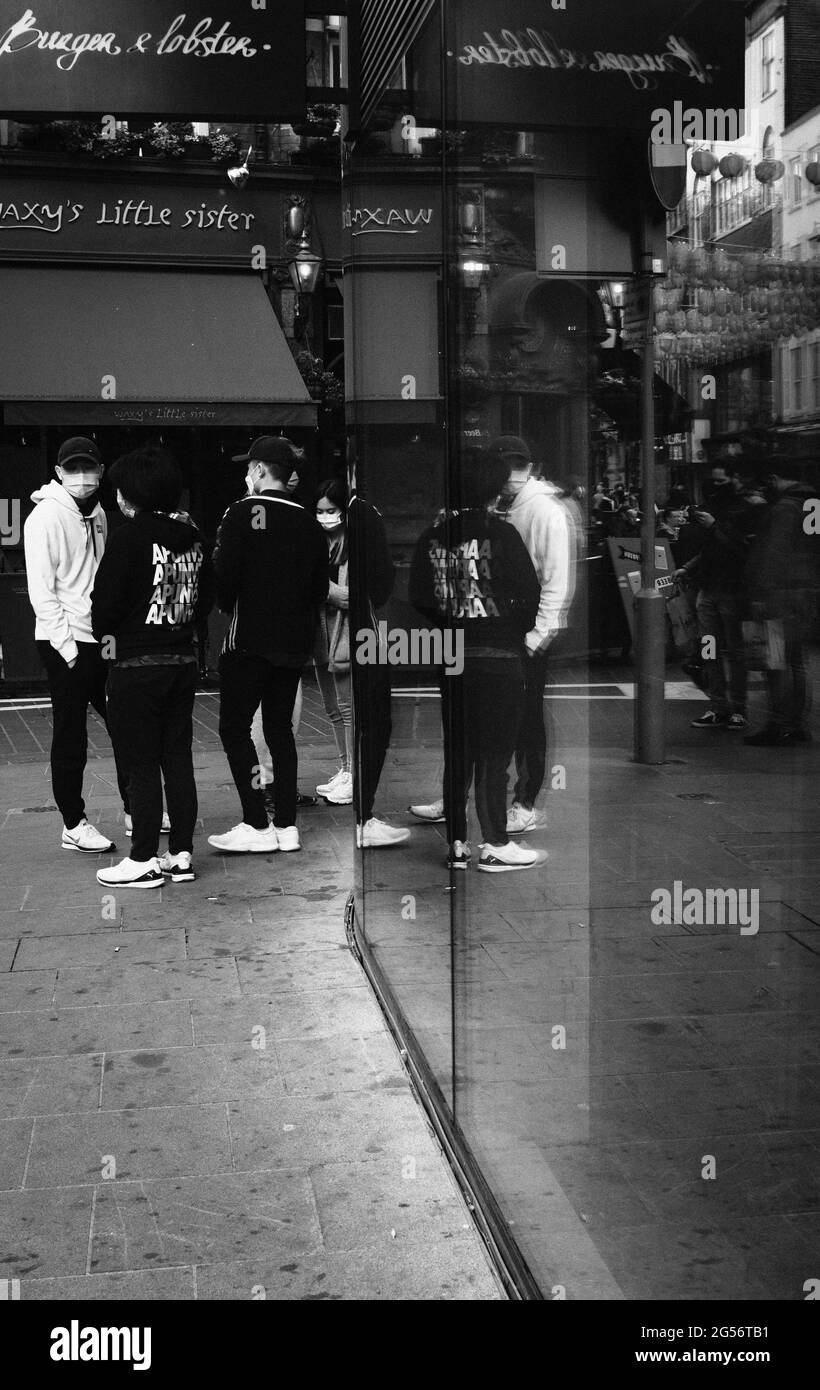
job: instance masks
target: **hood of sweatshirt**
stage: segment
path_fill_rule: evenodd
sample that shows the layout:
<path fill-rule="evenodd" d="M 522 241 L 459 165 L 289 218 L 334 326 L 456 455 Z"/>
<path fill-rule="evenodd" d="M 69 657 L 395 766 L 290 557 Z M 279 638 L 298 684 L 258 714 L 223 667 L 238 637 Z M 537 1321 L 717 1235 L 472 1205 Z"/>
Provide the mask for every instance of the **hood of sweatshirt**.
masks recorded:
<path fill-rule="evenodd" d="M 538 497 L 547 497 L 557 501 L 561 501 L 561 493 L 558 487 L 544 480 L 530 477 L 512 501 L 509 508 L 510 512 L 524 509 L 533 503 Z"/>
<path fill-rule="evenodd" d="M 65 509 L 70 513 L 85 522 L 92 517 L 104 514 L 98 500 L 88 516 L 83 514 L 75 501 L 62 485 L 57 480 L 52 480 L 42 487 L 34 491 L 31 495 L 31 500 L 37 504 L 52 502 Z"/>
<path fill-rule="evenodd" d="M 128 524 L 138 528 L 152 541 L 164 547 L 171 554 L 184 554 L 201 538 L 198 528 L 188 514 L 183 512 L 168 513 L 141 511 Z"/>

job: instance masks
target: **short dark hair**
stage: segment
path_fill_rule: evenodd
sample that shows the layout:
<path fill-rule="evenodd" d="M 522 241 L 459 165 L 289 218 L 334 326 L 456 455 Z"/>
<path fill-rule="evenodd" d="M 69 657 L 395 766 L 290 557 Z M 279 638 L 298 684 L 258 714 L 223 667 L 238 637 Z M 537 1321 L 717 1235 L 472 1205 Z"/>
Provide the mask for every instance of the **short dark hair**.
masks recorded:
<path fill-rule="evenodd" d="M 346 515 L 349 499 L 348 488 L 344 479 L 338 478 L 332 478 L 321 483 L 314 494 L 313 505 L 314 512 L 320 500 L 326 499 L 338 507 L 342 513 Z"/>
<path fill-rule="evenodd" d="M 173 511 L 178 505 L 183 486 L 183 478 L 178 464 L 171 454 L 161 446 L 145 445 L 121 457 L 113 465 L 109 474 L 112 485 L 120 491 L 127 502 L 141 509 L 157 511 Z"/>
<path fill-rule="evenodd" d="M 494 450 L 481 453 L 477 452 L 466 462 L 461 481 L 461 498 L 462 506 L 467 509 L 479 508 L 498 496 L 508 479 L 510 471 L 509 460 Z"/>

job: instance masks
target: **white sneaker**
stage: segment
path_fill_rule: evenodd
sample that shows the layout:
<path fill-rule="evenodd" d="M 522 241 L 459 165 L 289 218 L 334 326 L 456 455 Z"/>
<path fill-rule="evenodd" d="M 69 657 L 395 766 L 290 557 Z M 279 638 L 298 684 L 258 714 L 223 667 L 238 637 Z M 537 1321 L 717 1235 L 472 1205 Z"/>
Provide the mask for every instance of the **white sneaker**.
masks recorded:
<path fill-rule="evenodd" d="M 531 868 L 546 856 L 531 850 L 527 850 L 510 841 L 506 845 L 500 846 L 483 845 L 478 865 L 480 871 L 496 873 Z"/>
<path fill-rule="evenodd" d="M 430 823 L 439 823 L 445 821 L 444 806 L 443 798 L 430 804 L 426 805 L 410 805 L 408 808 L 409 812 L 418 819 Z"/>
<path fill-rule="evenodd" d="M 163 883 L 163 876 L 160 870 L 160 861 L 156 858 L 141 862 L 126 858 L 110 869 L 98 871 L 96 876 L 99 883 L 108 887 L 143 889 L 153 889 L 161 887 Z"/>
<path fill-rule="evenodd" d="M 241 823 L 224 834 L 208 836 L 208 843 L 218 850 L 228 853 L 273 853 L 279 848 L 275 829 L 271 824 L 265 830 L 257 829 L 245 823 Z"/>
<path fill-rule="evenodd" d="M 124 812 L 124 818 L 125 830 L 128 837 L 132 837 L 133 833 L 133 821 L 130 814 Z M 169 833 L 171 828 L 168 812 L 164 812 L 162 818 L 160 833 L 165 834 Z"/>
<path fill-rule="evenodd" d="M 104 836 L 92 825 L 84 818 L 73 830 L 63 826 L 61 845 L 63 849 L 92 854 L 111 852 L 116 848 L 115 843 Z"/>
<path fill-rule="evenodd" d="M 372 816 L 363 826 L 357 826 L 357 844 L 359 848 L 391 847 L 398 844 L 406 842 L 410 837 L 410 831 L 405 828 L 396 828 Z"/>
<path fill-rule="evenodd" d="M 286 828 L 275 828 L 276 837 L 279 850 L 285 852 L 291 852 L 300 851 L 302 847 L 298 827 L 294 825 Z"/>
<path fill-rule="evenodd" d="M 185 882 L 195 880 L 196 875 L 192 865 L 192 856 L 190 852 L 183 852 L 173 855 L 167 850 L 160 860 L 160 869 L 163 875 L 168 875 L 173 882 Z"/>
<path fill-rule="evenodd" d="M 350 805 L 353 800 L 353 782 L 352 773 L 344 772 L 325 796 L 324 800 L 333 805 Z"/>
<path fill-rule="evenodd" d="M 546 815 L 535 810 L 526 808 L 515 801 L 510 808 L 507 818 L 506 829 L 508 835 L 518 835 L 528 833 L 537 829 L 542 828 L 546 825 Z"/>
<path fill-rule="evenodd" d="M 448 854 L 447 861 L 447 867 L 453 870 L 466 870 L 472 857 L 472 852 L 469 842 L 463 842 L 459 840 L 455 840 Z"/>
<path fill-rule="evenodd" d="M 326 783 L 317 785 L 315 789 L 318 795 L 325 796 L 335 788 L 340 779 L 346 775 L 345 770 L 341 767 L 331 779 Z"/>

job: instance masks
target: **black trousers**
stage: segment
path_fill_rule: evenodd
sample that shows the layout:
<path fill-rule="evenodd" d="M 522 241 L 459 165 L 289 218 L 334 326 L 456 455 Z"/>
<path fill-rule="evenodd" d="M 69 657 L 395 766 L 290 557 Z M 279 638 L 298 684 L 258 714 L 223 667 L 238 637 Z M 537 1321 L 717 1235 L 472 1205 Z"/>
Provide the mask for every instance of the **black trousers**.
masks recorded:
<path fill-rule="evenodd" d="M 354 661 L 352 667 L 355 788 L 355 798 L 357 821 L 363 824 L 372 817 L 374 802 L 392 734 L 390 667 L 383 666 L 365 666 Z"/>
<path fill-rule="evenodd" d="M 524 706 L 524 672 L 519 658 L 471 658 L 466 654 L 463 675 L 441 679 L 445 761 L 444 800 L 449 842 L 467 839 L 466 790 L 474 777 L 476 810 L 484 843 L 507 844 L 507 791 L 508 767 L 515 748 Z"/>
<path fill-rule="evenodd" d="M 158 855 L 163 807 L 163 779 L 171 828 L 168 846 L 170 853 L 191 852 L 198 808 L 192 756 L 192 718 L 197 679 L 196 663 L 111 668 L 107 688 L 109 721 L 114 745 L 128 776 L 133 832 L 130 858 L 142 863 Z"/>
<path fill-rule="evenodd" d="M 79 642 L 77 663 L 71 669 L 48 641 L 38 641 L 36 645 L 47 674 L 53 714 L 53 731 L 51 751 L 51 770 L 53 795 L 66 827 L 72 830 L 85 816 L 85 804 L 82 793 L 88 746 L 87 713 L 90 704 L 108 726 L 106 706 L 106 679 L 111 664 L 103 661 L 98 643 Z M 127 778 L 115 747 L 114 752 L 118 785 L 125 809 L 129 809 Z"/>
<path fill-rule="evenodd" d="M 281 829 L 296 823 L 298 761 L 292 726 L 293 711 L 302 668 L 276 667 L 263 657 L 247 652 L 225 652 L 220 658 L 220 736 L 240 798 L 244 823 L 259 829 L 267 829 L 268 822 L 257 755 L 251 736 L 252 720 L 261 703 L 263 731 L 273 765 L 274 824 Z"/>
<path fill-rule="evenodd" d="M 524 705 L 515 753 L 517 777 L 513 799 L 528 808 L 532 808 L 544 782 L 548 749 L 548 735 L 547 724 L 550 717 L 545 711 L 544 698 L 547 674 L 547 652 L 524 658 Z"/>

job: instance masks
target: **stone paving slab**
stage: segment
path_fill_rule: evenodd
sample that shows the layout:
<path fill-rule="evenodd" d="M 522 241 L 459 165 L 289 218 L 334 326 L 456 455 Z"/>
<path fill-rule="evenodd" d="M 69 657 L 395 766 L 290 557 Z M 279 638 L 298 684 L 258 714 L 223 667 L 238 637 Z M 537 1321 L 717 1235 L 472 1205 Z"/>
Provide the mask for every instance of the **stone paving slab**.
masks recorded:
<path fill-rule="evenodd" d="M 189 1004 L 185 1001 L 177 1003 L 138 1004 L 43 1011 L 0 1013 L 0 1056 L 15 1057 L 19 1056 L 40 1057 L 129 1050 L 139 1046 L 180 1047 L 191 1043 L 191 1025 Z"/>
<path fill-rule="evenodd" d="M 47 1188 L 99 1184 L 102 1176 L 111 1181 L 147 1180 L 178 1175 L 193 1176 L 232 1172 L 231 1142 L 227 1111 L 224 1104 L 207 1104 L 74 1116 L 48 1117 L 36 1120 L 26 1176 L 25 1188 Z"/>

